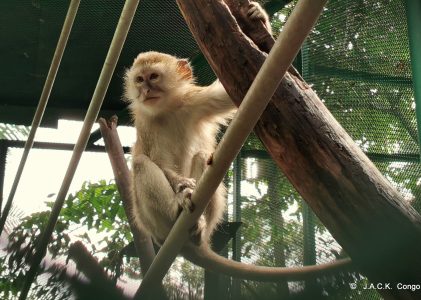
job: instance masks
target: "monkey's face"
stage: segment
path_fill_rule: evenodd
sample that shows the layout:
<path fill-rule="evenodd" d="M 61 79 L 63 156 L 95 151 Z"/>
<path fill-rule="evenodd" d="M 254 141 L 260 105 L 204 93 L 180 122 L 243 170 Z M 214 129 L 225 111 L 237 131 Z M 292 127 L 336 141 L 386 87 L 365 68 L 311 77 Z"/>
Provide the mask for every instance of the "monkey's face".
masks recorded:
<path fill-rule="evenodd" d="M 166 79 L 166 74 L 163 73 L 162 69 L 155 65 L 151 66 L 140 65 L 135 65 L 126 73 L 126 80 L 125 84 L 126 88 L 126 97 L 133 103 L 149 110 L 154 110 L 154 107 L 164 105 L 162 102 L 166 99 L 167 93 L 171 87 Z"/>
<path fill-rule="evenodd" d="M 125 81 L 125 97 L 132 103 L 132 107 L 140 109 L 145 112 L 156 115 L 167 111 L 171 111 L 179 104 L 180 92 L 186 81 L 185 77 L 186 68 L 191 71 L 187 61 L 178 59 L 172 56 L 155 52 L 147 52 L 139 55 L 135 60 L 131 68 L 126 72 Z M 184 65 L 183 70 L 180 65 Z"/>

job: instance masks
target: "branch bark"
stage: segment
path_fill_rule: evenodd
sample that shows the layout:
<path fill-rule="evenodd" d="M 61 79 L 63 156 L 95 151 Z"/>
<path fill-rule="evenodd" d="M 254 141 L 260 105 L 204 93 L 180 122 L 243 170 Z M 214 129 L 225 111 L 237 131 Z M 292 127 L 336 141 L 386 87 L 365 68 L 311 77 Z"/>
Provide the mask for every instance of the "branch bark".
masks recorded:
<path fill-rule="evenodd" d="M 297 76 L 290 73 L 285 75 L 278 89 L 254 130 L 274 160 L 336 239 L 372 282 L 389 283 L 393 290 L 384 290 L 380 291 L 385 297 L 394 298 L 417 299 L 421 291 L 397 290 L 397 284 L 402 283 L 411 284 L 421 282 L 421 217 L 388 182 L 359 148 L 334 118 L 311 88 Z M 223 1 L 191 0 L 177 0 L 183 15 L 200 48 L 218 77 L 235 103 L 239 105 L 246 92 L 266 57 L 249 38 L 243 35 L 238 25 Z"/>
<path fill-rule="evenodd" d="M 71 283 L 75 285 L 75 287 L 79 287 L 79 292 L 83 291 L 87 292 L 90 288 L 92 291 L 97 290 L 96 297 L 102 295 L 102 297 L 106 296 L 108 298 L 106 299 L 123 300 L 128 298 L 124 297 L 122 291 L 117 288 L 112 280 L 108 276 L 104 270 L 99 264 L 97 260 L 90 254 L 84 245 L 80 242 L 76 242 L 69 247 L 69 258 L 73 260 L 76 263 L 78 271 L 82 271 L 89 280 L 91 282 L 82 289 L 83 285 L 74 277 L 69 279 Z"/>
<path fill-rule="evenodd" d="M 142 274 L 144 277 L 155 257 L 155 250 L 154 250 L 151 237 L 139 228 L 135 223 L 134 213 L 131 188 L 131 176 L 124 155 L 123 149 L 116 129 L 118 120 L 116 116 L 113 116 L 108 123 L 105 119 L 101 118 L 98 121 L 105 145 L 112 167 L 116 182 L 117 187 L 122 199 L 122 203 L 127 217 L 128 219 L 130 228 L 133 235 L 133 239 L 140 263 Z M 162 299 L 166 299 L 165 293 L 161 285 L 156 291 L 161 298 Z"/>
<path fill-rule="evenodd" d="M 109 122 L 102 118 L 99 119 L 101 133 L 104 139 L 106 149 L 111 163 L 115 178 L 117 187 L 122 199 L 123 206 L 129 221 L 130 228 L 132 232 L 136 250 L 139 256 L 142 274 L 145 275 L 151 264 L 155 256 L 155 252 L 153 246 L 151 238 L 134 224 L 133 208 L 131 199 L 132 195 L 130 187 L 131 187 L 131 179 L 130 172 L 127 165 L 119 138 L 118 133 L 116 129 L 117 125 L 117 117 L 112 117 Z"/>

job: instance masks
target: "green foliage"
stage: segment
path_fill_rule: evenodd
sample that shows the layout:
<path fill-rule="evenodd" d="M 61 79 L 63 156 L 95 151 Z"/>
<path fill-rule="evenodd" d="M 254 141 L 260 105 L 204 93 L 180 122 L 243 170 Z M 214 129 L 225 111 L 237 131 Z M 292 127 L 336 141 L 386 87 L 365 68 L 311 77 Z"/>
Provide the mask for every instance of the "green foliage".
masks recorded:
<path fill-rule="evenodd" d="M 71 294 L 69 287 L 64 279 L 65 265 L 59 265 L 58 269 L 51 266 L 51 259 L 57 259 L 61 261 L 67 256 L 70 245 L 77 240 L 82 241 L 92 255 L 98 259 L 100 265 L 111 273 L 115 278 L 123 276 L 127 279 L 140 279 L 140 268 L 138 259 L 132 258 L 123 259 L 121 252 L 123 248 L 129 244 L 132 238 L 125 213 L 121 203 L 121 199 L 114 182 L 107 182 L 103 180 L 96 183 L 85 182 L 79 191 L 68 196 L 62 209 L 48 247 L 48 257 L 46 264 L 33 287 L 29 299 L 68 299 Z M 9 236 L 9 243 L 7 247 L 7 252 L 1 254 L 0 261 L 0 299 L 15 299 L 21 289 L 25 275 L 28 270 L 28 263 L 34 252 L 34 247 L 47 223 L 50 214 L 50 210 L 34 213 L 24 219 L 12 232 Z M 166 288 L 173 299 L 200 299 L 203 289 L 203 270 L 182 259 L 173 267 L 171 272 L 166 277 Z M 51 208 L 54 202 L 48 202 L 47 206 Z"/>
<path fill-rule="evenodd" d="M 96 183 L 84 183 L 81 190 L 66 199 L 47 250 L 52 259 L 66 257 L 70 244 L 77 240 L 82 241 L 105 269 L 109 270 L 115 273 L 121 264 L 120 250 L 131 241 L 131 236 L 124 211 L 121 205 L 121 200 L 114 183 L 108 183 L 104 181 Z M 27 264 L 34 252 L 33 246 L 39 240 L 40 234 L 46 226 L 50 214 L 49 210 L 35 213 L 23 219 L 22 223 L 9 235 L 8 253 L 1 257 L 2 264 L 9 267 L 1 270 L 2 278 L 6 278 L 5 282 L 0 282 L 2 292 L 6 299 L 11 299 L 21 287 L 23 277 L 27 270 Z M 66 299 L 70 294 L 63 293 L 61 271 L 53 272 L 49 269 L 47 278 L 48 284 L 39 281 L 32 290 L 33 295 L 45 293 Z M 49 202 L 47 207 L 52 207 L 54 202 Z M 135 272 L 128 274 L 128 276 L 136 276 Z M 43 273 L 47 272 L 44 268 Z"/>
<path fill-rule="evenodd" d="M 29 133 L 29 127 L 17 125 L 8 124 L 0 123 L 0 139 L 15 140 L 21 140 L 26 138 Z"/>

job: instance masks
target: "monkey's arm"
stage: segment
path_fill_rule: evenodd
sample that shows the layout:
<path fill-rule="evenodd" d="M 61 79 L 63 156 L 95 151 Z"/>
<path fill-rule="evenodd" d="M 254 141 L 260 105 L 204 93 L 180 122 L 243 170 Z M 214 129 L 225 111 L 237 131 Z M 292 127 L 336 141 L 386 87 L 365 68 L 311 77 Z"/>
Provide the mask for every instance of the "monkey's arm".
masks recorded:
<path fill-rule="evenodd" d="M 236 110 L 236 107 L 222 85 L 218 79 L 213 84 L 201 88 L 199 92 L 194 95 L 191 100 L 186 105 L 187 111 L 193 111 L 198 118 L 215 117 L 221 117 L 224 119 L 230 119 L 234 114 Z M 224 123 L 224 120 L 221 120 L 221 123 Z"/>

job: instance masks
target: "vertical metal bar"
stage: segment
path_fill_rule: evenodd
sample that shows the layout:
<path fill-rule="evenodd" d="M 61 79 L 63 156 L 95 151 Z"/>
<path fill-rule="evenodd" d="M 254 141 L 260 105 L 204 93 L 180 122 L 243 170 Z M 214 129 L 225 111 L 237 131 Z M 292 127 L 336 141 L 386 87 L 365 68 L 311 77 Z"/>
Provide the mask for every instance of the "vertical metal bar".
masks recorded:
<path fill-rule="evenodd" d="M 98 81 L 77 142 L 74 148 L 72 156 L 66 173 L 59 191 L 47 225 L 37 246 L 35 254 L 22 291 L 19 300 L 25 300 L 31 285 L 36 276 L 39 265 L 46 252 L 47 247 L 69 188 L 77 168 L 78 164 L 87 144 L 93 124 L 97 118 L 99 112 L 114 71 L 137 8 L 139 0 L 127 0 L 124 6 L 113 38 Z"/>
<path fill-rule="evenodd" d="M 4 181 L 5 174 L 6 160 L 8 148 L 5 140 L 0 140 L 0 210 L 1 208 L 3 203 Z"/>
<path fill-rule="evenodd" d="M 189 229 L 193 226 L 205 209 L 211 196 L 215 191 L 245 141 L 272 97 L 284 75 L 298 52 L 304 40 L 311 30 L 322 11 L 327 0 L 300 0 L 285 25 L 274 46 L 262 66 L 245 97 L 236 115 L 214 153 L 213 162 L 205 171 L 200 179 L 192 196 L 192 201 L 195 205 L 195 210 L 190 213 L 185 211 L 181 213 L 143 280 L 134 299 L 139 299 L 144 293 L 155 288 L 165 275 L 179 252 L 189 236 Z"/>
<path fill-rule="evenodd" d="M 241 154 L 239 154 L 234 162 L 234 168 L 233 172 L 234 176 L 234 183 L 233 190 L 234 196 L 233 219 L 234 222 L 241 222 L 241 172 L 242 174 Z M 233 259 L 237 261 L 241 261 L 241 226 L 240 229 L 237 231 L 233 240 Z"/>
<path fill-rule="evenodd" d="M 406 0 L 406 11 L 408 27 L 408 34 L 410 47 L 410 51 L 412 70 L 412 75 L 415 101 L 416 103 L 416 113 L 418 132 L 418 141 L 420 153 L 421 156 L 421 29 L 421 1 L 417 0 Z"/>
<path fill-rule="evenodd" d="M 303 246 L 304 250 L 303 265 L 313 265 L 316 263 L 315 236 L 314 215 L 312 211 L 306 202 L 302 200 L 303 212 Z M 298 70 L 301 70 L 301 73 L 304 79 L 308 79 L 309 73 L 309 46 L 305 43 L 301 48 L 296 60 Z"/>
<path fill-rule="evenodd" d="M 226 297 L 228 289 L 228 282 L 229 278 L 220 274 L 212 272 L 205 270 L 204 279 L 204 300 L 209 300 Z M 225 256 L 223 257 L 228 257 L 228 247 L 225 247 L 225 244 L 223 250 L 219 251 L 219 254 Z M 214 245 L 219 242 L 217 238 L 217 235 L 213 235 L 211 244 Z M 224 185 L 227 187 L 229 184 L 230 179 L 228 176 L 224 176 Z M 228 223 L 228 214 L 226 211 L 224 214 L 224 221 Z M 228 240 L 226 244 L 228 244 Z"/>
<path fill-rule="evenodd" d="M 242 162 L 241 152 L 237 156 L 234 162 L 234 168 L 233 172 L 234 176 L 234 180 L 233 191 L 234 195 L 233 222 L 241 222 L 242 217 L 241 214 L 241 206 L 242 202 L 241 197 L 241 185 L 242 167 L 241 160 Z M 232 242 L 233 254 L 233 260 L 237 261 L 241 261 L 241 226 L 236 233 Z M 241 281 L 233 277 L 232 282 L 232 299 L 241 299 Z"/>
<path fill-rule="evenodd" d="M 26 163 L 29 152 L 33 145 L 36 132 L 40 124 L 48 102 L 51 92 L 66 45 L 77 13 L 80 2 L 80 0 L 71 0 L 69 7 L 57 45 L 51 64 L 38 104 L 31 126 L 31 129 L 25 145 L 21 160 L 6 203 L 0 221 L 0 235 L 3 230 L 7 218 L 11 208 L 12 204 L 23 170 Z"/>
<path fill-rule="evenodd" d="M 297 69 L 300 70 L 301 70 L 301 74 L 304 79 L 307 80 L 308 80 L 309 74 L 309 65 L 310 67 L 309 58 L 309 49 L 308 42 L 306 41 L 301 48 L 299 53 L 300 53 L 301 62 L 300 64 L 300 68 Z"/>
<path fill-rule="evenodd" d="M 315 231 L 315 217 L 311 209 L 305 201 L 302 201 L 303 209 L 303 238 L 304 250 L 303 265 L 316 265 L 316 254 Z M 306 295 L 314 294 L 317 288 L 317 279 L 310 279 L 305 281 L 305 291 Z"/>
<path fill-rule="evenodd" d="M 316 251 L 315 246 L 316 248 L 315 239 L 315 223 L 314 214 L 305 201 L 301 201 L 303 202 L 303 236 L 304 252 L 303 265 L 316 265 Z"/>

